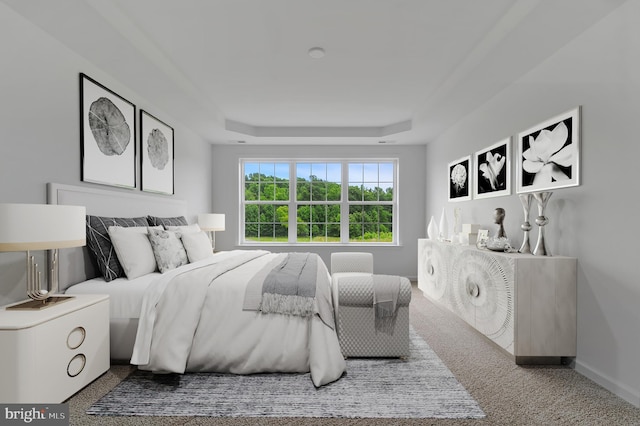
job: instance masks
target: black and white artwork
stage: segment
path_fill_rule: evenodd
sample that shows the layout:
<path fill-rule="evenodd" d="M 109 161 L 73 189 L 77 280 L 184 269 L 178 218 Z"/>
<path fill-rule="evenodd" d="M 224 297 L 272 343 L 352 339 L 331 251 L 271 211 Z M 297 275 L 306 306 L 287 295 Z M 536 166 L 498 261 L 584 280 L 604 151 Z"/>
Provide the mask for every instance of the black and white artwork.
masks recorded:
<path fill-rule="evenodd" d="M 475 153 L 475 161 L 474 198 L 477 199 L 509 195 L 511 194 L 511 138 L 506 138 L 482 150 Z"/>
<path fill-rule="evenodd" d="M 142 191 L 174 195 L 174 129 L 142 109 L 140 113 L 141 142 Z"/>
<path fill-rule="evenodd" d="M 81 72 L 80 77 L 81 128 L 82 176 L 83 181 L 128 188 L 136 188 L 135 105 Z"/>
<path fill-rule="evenodd" d="M 448 201 L 463 201 L 471 199 L 471 156 L 467 156 L 451 162 L 448 166 L 448 174 L 449 190 Z"/>
<path fill-rule="evenodd" d="M 518 134 L 517 175 L 517 192 L 522 193 L 538 191 L 545 191 L 579 185 L 580 149 L 580 106 L 574 109 L 554 117 Z"/>

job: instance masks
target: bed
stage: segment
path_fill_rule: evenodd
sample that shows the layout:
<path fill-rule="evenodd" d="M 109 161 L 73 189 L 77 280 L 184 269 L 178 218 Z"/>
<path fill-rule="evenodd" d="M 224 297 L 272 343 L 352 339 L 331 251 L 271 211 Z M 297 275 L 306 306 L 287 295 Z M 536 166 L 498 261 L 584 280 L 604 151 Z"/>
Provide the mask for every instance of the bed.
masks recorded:
<path fill-rule="evenodd" d="M 158 272 L 145 273 L 132 279 L 116 277 L 107 282 L 90 259 L 87 247 L 60 251 L 60 288 L 68 294 L 96 293 L 110 295 L 110 335 L 111 357 L 114 362 L 126 362 L 156 373 L 219 372 L 242 374 L 269 372 L 310 373 L 314 385 L 321 386 L 339 379 L 346 367 L 335 331 L 329 274 L 325 265 L 317 255 L 297 253 L 273 253 L 262 250 L 235 250 L 218 253 Z M 130 218 L 150 216 L 160 218 L 185 217 L 186 204 L 179 200 L 131 193 L 48 183 L 48 203 L 85 205 L 89 216 Z M 256 300 L 267 295 L 262 286 L 284 265 L 296 265 L 295 259 L 304 259 L 298 265 L 307 277 L 313 276 L 314 280 L 307 288 L 314 288 L 312 297 L 290 296 L 307 303 L 304 314 L 278 311 L 266 312 L 264 302 L 256 304 Z M 289 296 L 275 295 L 282 299 L 291 300 Z M 150 233 L 165 233 L 148 228 Z"/>

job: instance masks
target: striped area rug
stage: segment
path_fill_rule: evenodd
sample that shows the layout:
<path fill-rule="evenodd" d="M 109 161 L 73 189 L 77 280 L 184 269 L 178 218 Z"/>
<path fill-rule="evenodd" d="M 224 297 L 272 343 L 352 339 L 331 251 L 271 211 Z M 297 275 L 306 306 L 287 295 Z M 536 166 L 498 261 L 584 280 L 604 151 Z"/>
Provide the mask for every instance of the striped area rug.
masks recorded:
<path fill-rule="evenodd" d="M 411 351 L 408 359 L 347 359 L 347 375 L 336 382 L 318 389 L 314 387 L 308 374 L 262 374 L 241 376 L 228 374 L 204 373 L 177 375 L 155 375 L 142 371 L 134 372 L 88 409 L 87 414 L 106 416 L 196 416 L 219 417 L 327 417 L 350 418 L 484 418 L 485 414 L 474 400 L 422 338 L 411 328 Z"/>

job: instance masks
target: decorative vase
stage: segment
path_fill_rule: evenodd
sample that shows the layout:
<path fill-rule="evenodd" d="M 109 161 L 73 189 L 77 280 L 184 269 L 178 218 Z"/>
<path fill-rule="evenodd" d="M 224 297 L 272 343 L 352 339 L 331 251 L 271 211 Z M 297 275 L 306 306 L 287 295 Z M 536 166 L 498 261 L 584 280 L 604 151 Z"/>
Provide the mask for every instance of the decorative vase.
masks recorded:
<path fill-rule="evenodd" d="M 449 235 L 448 232 L 448 222 L 446 214 L 446 210 L 443 208 L 440 220 L 439 227 L 439 239 L 442 241 L 447 240 Z"/>
<path fill-rule="evenodd" d="M 531 254 L 531 249 L 529 239 L 529 231 L 533 228 L 529 221 L 529 214 L 531 202 L 533 195 L 531 194 L 520 194 L 519 196 L 521 203 L 523 207 L 524 215 L 524 221 L 521 226 L 521 228 L 524 232 L 523 242 L 519 250 L 520 253 Z"/>
<path fill-rule="evenodd" d="M 438 239 L 439 233 L 438 227 L 435 220 L 434 216 L 431 216 L 431 218 L 428 225 L 427 231 L 429 239 L 434 240 Z"/>
<path fill-rule="evenodd" d="M 537 242 L 533 254 L 543 256 L 551 256 L 551 254 L 546 247 L 545 236 L 545 225 L 549 223 L 549 219 L 545 215 L 545 211 L 547 203 L 553 192 L 539 192 L 532 194 L 538 205 L 538 216 L 535 221 L 539 228 L 539 233 Z"/>

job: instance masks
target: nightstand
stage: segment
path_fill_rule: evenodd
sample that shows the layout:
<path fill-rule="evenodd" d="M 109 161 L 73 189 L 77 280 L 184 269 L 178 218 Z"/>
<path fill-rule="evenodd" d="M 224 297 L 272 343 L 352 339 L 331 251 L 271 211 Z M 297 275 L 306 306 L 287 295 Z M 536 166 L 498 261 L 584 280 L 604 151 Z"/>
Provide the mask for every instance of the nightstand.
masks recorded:
<path fill-rule="evenodd" d="M 0 308 L 0 390 L 0 403 L 61 403 L 90 383 L 109 369 L 109 300 L 107 295 L 75 295 L 72 299 L 41 310 L 8 310 L 4 307 Z"/>

